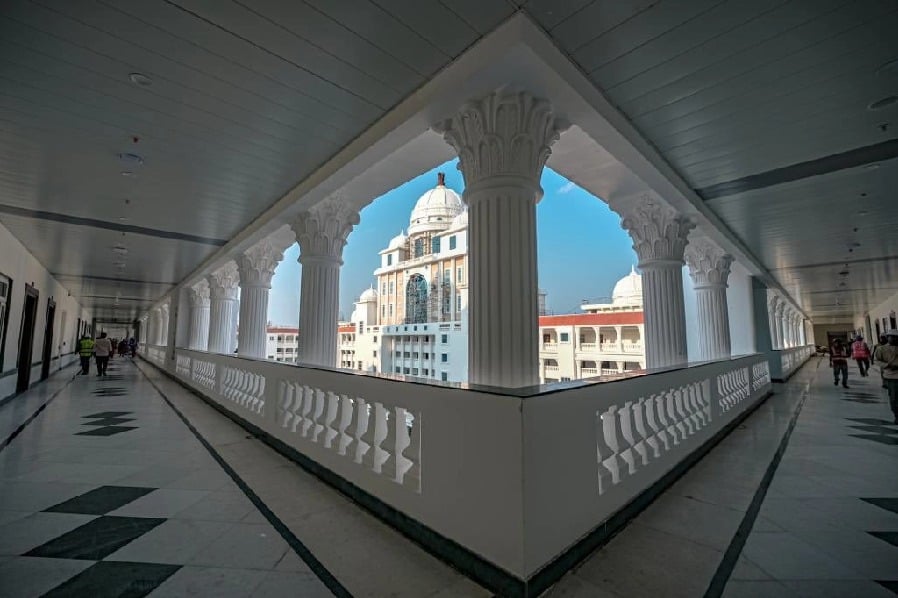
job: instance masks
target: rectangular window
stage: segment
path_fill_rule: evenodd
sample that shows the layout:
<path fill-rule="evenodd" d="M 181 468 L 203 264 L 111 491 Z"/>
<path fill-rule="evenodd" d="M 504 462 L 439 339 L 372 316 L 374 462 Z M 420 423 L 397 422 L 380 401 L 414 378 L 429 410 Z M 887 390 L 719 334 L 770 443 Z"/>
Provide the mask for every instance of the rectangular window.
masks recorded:
<path fill-rule="evenodd" d="M 437 254 L 435 253 L 439 253 L 440 249 L 440 238 L 435 236 L 432 240 L 432 253 Z"/>
<path fill-rule="evenodd" d="M 419 353 L 417 352 L 413 352 L 412 354 L 412 358 L 414 359 L 418 359 L 419 357 Z"/>
<path fill-rule="evenodd" d="M 461 283 L 463 280 L 463 267 L 458 267 L 456 271 L 457 276 L 456 278 L 457 282 Z"/>
<path fill-rule="evenodd" d="M 412 375 L 418 376 L 419 372 L 418 368 L 412 368 Z"/>
<path fill-rule="evenodd" d="M 451 284 L 451 269 L 447 268 L 443 271 L 444 278 L 443 276 L 444 282 L 447 285 Z"/>
<path fill-rule="evenodd" d="M 449 237 L 449 249 L 452 250 L 456 249 L 457 244 L 455 235 L 453 235 Z"/>
<path fill-rule="evenodd" d="M 391 266 L 393 262 L 393 256 L 392 254 L 388 254 L 387 257 L 387 266 Z"/>
<path fill-rule="evenodd" d="M 397 358 L 401 357 L 401 351 L 395 351 L 395 355 Z"/>
<path fill-rule="evenodd" d="M 560 334 L 560 342 L 564 343 L 568 343 L 569 341 L 569 333 L 563 332 L 561 333 Z"/>
<path fill-rule="evenodd" d="M 387 283 L 383 281 L 382 286 L 381 294 L 384 295 L 387 293 Z"/>
<path fill-rule="evenodd" d="M 445 372 L 441 372 L 441 380 L 444 381 L 448 381 L 448 376 L 447 372 L 443 371 Z"/>
<path fill-rule="evenodd" d="M 448 335 L 446 334 L 442 334 L 441 337 L 441 343 L 443 344 L 447 344 L 448 342 Z"/>
<path fill-rule="evenodd" d="M 373 342 L 375 342 L 376 344 L 377 340 L 377 336 L 374 336 L 373 338 Z"/>
<path fill-rule="evenodd" d="M 403 368 L 403 373 L 407 375 L 409 374 L 410 370 L 408 367 L 404 367 L 406 368 Z"/>
<path fill-rule="evenodd" d="M 423 352 L 423 358 L 426 360 L 430 359 L 430 354 L 425 352 L 424 354 Z"/>
<path fill-rule="evenodd" d="M 381 313 L 381 317 L 385 317 L 386 315 L 386 305 L 382 305 Z"/>
<path fill-rule="evenodd" d="M 457 292 L 456 297 L 456 311 L 461 311 L 462 307 L 461 294 Z"/>
<path fill-rule="evenodd" d="M 393 304 L 389 304 L 389 316 L 392 317 L 393 315 Z"/>
<path fill-rule="evenodd" d="M 377 352 L 375 349 L 373 352 L 373 357 L 377 358 L 375 357 L 377 357 Z"/>
<path fill-rule="evenodd" d="M 391 296 L 394 292 L 395 287 L 394 284 L 395 284 L 394 281 L 390 281 L 389 284 L 389 293 Z"/>
<path fill-rule="evenodd" d="M 410 356 L 410 352 L 406 351 L 404 353 L 404 357 L 407 358 L 411 357 Z"/>
<path fill-rule="evenodd" d="M 429 374 L 429 369 L 425 368 L 424 368 L 422 372 L 424 376 L 428 376 Z"/>
<path fill-rule="evenodd" d="M 446 353 L 442 353 L 441 356 L 441 362 L 446 363 L 448 362 L 448 354 Z"/>
<path fill-rule="evenodd" d="M 394 370 L 394 372 L 398 374 L 401 373 L 400 367 L 395 367 Z"/>

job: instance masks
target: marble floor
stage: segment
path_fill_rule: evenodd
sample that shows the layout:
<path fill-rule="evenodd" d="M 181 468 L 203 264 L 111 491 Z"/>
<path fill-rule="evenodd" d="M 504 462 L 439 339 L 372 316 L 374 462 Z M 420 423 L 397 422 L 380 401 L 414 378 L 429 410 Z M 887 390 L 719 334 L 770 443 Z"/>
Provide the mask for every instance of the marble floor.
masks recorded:
<path fill-rule="evenodd" d="M 491 594 L 330 489 L 147 364 L 116 357 L 106 378 L 74 376 L 71 367 L 0 408 L 0 596 L 352 596 L 477 597 Z M 898 428 L 888 423 L 888 408 L 876 378 L 853 379 L 851 389 L 833 388 L 829 370 L 814 359 L 768 401 L 620 533 L 547 592 L 551 596 L 895 596 L 898 586 Z"/>

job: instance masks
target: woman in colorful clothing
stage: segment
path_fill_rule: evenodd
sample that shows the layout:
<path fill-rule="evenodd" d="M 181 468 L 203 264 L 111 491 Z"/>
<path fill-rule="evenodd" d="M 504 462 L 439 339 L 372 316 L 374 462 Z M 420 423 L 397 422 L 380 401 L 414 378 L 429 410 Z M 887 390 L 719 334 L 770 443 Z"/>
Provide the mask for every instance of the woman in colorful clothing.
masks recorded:
<path fill-rule="evenodd" d="M 836 339 L 832 345 L 830 353 L 830 366 L 832 367 L 834 376 L 834 385 L 838 385 L 840 380 L 840 372 L 842 380 L 842 386 L 847 389 L 849 388 L 847 384 L 848 369 L 847 362 L 850 356 L 850 352 L 848 348 L 841 339 Z"/>
<path fill-rule="evenodd" d="M 858 335 L 851 346 L 852 357 L 857 363 L 862 377 L 867 377 L 870 366 L 870 362 L 871 352 L 869 347 L 864 341 L 863 336 Z"/>

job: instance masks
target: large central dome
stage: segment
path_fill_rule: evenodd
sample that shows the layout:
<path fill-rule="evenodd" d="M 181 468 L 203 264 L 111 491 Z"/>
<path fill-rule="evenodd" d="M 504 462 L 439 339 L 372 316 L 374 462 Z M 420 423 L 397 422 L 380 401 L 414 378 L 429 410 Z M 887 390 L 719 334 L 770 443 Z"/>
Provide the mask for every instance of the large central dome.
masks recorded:
<path fill-rule="evenodd" d="M 642 284 L 641 275 L 637 274 L 631 266 L 631 273 L 618 281 L 615 285 L 612 294 L 612 304 L 616 306 L 639 306 L 643 305 Z"/>
<path fill-rule="evenodd" d="M 444 173 L 438 173 L 438 183 L 436 187 L 423 194 L 417 201 L 411 214 L 408 232 L 409 236 L 420 233 L 445 230 L 449 227 L 454 218 L 464 210 L 464 205 L 460 196 L 453 190 L 445 186 Z"/>

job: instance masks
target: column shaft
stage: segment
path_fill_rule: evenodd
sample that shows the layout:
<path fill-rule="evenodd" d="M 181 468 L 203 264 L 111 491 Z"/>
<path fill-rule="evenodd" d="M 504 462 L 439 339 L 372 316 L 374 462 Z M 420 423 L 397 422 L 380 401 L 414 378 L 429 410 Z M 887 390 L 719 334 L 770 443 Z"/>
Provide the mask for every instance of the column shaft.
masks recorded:
<path fill-rule="evenodd" d="M 237 307 L 237 302 L 235 298 L 217 297 L 213 296 L 210 303 L 208 343 L 208 351 L 227 354 L 231 353 L 231 339 L 233 335 L 232 327 L 234 319 L 234 314 Z"/>
<path fill-rule="evenodd" d="M 241 294 L 239 310 L 238 351 L 240 355 L 251 357 L 266 358 L 267 316 L 270 290 L 268 286 L 244 285 L 241 288 Z"/>
<path fill-rule="evenodd" d="M 208 347 L 209 324 L 210 318 L 210 305 L 207 303 L 203 305 L 197 305 L 191 306 L 190 336 L 189 345 L 189 349 L 207 351 Z"/>
<path fill-rule="evenodd" d="M 649 368 L 671 366 L 688 362 L 685 320 L 685 310 L 683 294 L 682 263 L 673 262 L 669 264 L 659 263 L 641 265 L 644 305 L 645 341 L 646 362 Z"/>
<path fill-rule="evenodd" d="M 300 358 L 303 363 L 332 367 L 337 355 L 337 327 L 339 312 L 339 276 L 341 263 L 339 259 L 301 255 L 300 260 L 302 266 L 299 329 L 299 346 Z"/>
<path fill-rule="evenodd" d="M 716 285 L 705 287 L 696 287 L 696 293 L 698 313 L 699 347 L 699 359 L 704 360 L 720 359 L 729 357 L 731 352 L 731 339 L 726 291 L 726 287 Z"/>

